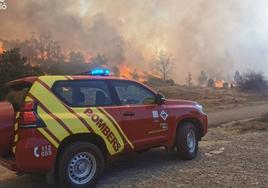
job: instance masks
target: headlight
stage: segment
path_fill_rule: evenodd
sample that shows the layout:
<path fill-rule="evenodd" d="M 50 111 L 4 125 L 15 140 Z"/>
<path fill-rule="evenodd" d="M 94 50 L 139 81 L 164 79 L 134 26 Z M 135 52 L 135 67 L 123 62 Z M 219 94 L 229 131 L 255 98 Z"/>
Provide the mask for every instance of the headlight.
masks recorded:
<path fill-rule="evenodd" d="M 194 105 L 197 107 L 199 111 L 203 112 L 203 106 L 199 104 Z"/>

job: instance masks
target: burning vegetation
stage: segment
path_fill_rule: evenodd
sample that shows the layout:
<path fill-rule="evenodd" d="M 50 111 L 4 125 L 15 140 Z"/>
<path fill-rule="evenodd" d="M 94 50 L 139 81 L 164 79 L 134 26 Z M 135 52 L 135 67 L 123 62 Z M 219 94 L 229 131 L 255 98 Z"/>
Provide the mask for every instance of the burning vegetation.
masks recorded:
<path fill-rule="evenodd" d="M 252 28 L 248 28 L 247 19 L 252 20 L 246 16 L 254 10 L 254 16 L 258 8 L 258 16 L 262 16 L 262 12 L 267 12 L 265 6 L 260 6 L 255 2 L 243 2 L 236 0 L 232 3 L 228 1 L 216 2 L 202 0 L 189 3 L 179 0 L 172 0 L 168 3 L 164 1 L 128 1 L 120 0 L 116 1 L 98 0 L 86 1 L 82 0 L 76 1 L 61 1 L 57 0 L 52 3 L 41 1 L 26 0 L 22 2 L 9 2 L 10 9 L 1 12 L 1 16 L 5 18 L 1 21 L 0 42 L 0 53 L 5 57 L 4 51 L 11 51 L 16 48 L 20 49 L 18 53 L 27 58 L 24 65 L 39 69 L 38 74 L 77 74 L 95 67 L 108 67 L 114 75 L 134 79 L 154 85 L 163 84 L 173 85 L 177 83 L 190 86 L 197 85 L 203 87 L 220 88 L 231 88 L 235 87 L 244 88 L 240 86 L 247 83 L 239 81 L 240 75 L 232 76 L 235 69 L 244 70 L 251 68 L 253 62 L 256 69 L 266 71 L 266 61 L 264 52 L 268 43 L 259 33 L 263 33 L 263 24 L 256 25 Z M 256 48 L 256 42 L 261 41 L 260 48 Z M 249 36 L 249 33 L 257 33 L 253 36 Z M 245 7 L 252 7 L 252 9 L 245 9 Z M 15 30 L 14 25 L 18 26 Z"/>
<path fill-rule="evenodd" d="M 111 68 L 118 75 L 120 71 L 124 76 L 131 75 L 143 77 L 143 72 L 159 76 L 165 80 L 172 79 L 177 83 L 184 83 L 188 73 L 191 72 L 194 85 L 201 69 L 203 70 L 213 79 L 228 81 L 236 68 L 243 71 L 251 68 L 253 63 L 257 71 L 264 70 L 267 75 L 266 66 L 267 56 L 264 49 L 268 48 L 267 37 L 262 33 L 267 33 L 266 21 L 267 2 L 243 1 L 238 0 L 226 1 L 201 0 L 189 2 L 180 0 L 160 1 L 131 1 L 119 0 L 115 1 L 103 0 L 95 0 L 87 1 L 83 0 L 73 1 L 68 0 L 64 1 L 55 0 L 52 4 L 45 1 L 26 0 L 22 2 L 9 1 L 7 11 L 1 11 L 1 26 L 0 37 L 6 50 L 16 47 L 21 49 L 21 53 L 25 56 L 31 64 L 42 60 L 47 62 L 51 60 L 59 62 L 72 62 L 69 52 L 77 52 L 83 54 L 83 59 L 79 54 L 75 54 L 76 61 L 89 63 L 91 58 L 101 55 L 105 55 Z M 152 69 L 155 60 L 154 53 L 162 51 L 166 54 L 171 54 L 170 61 L 173 65 L 167 77 L 159 68 L 156 74 Z M 56 69 L 61 69 L 62 66 L 52 65 Z M 259 22 L 251 23 L 255 20 L 262 20 Z M 80 71 L 75 67 L 73 72 Z M 32 54 L 39 53 L 39 57 Z M 52 36 L 56 39 L 51 42 Z M 0 52 L 4 50 L 1 47 Z"/>

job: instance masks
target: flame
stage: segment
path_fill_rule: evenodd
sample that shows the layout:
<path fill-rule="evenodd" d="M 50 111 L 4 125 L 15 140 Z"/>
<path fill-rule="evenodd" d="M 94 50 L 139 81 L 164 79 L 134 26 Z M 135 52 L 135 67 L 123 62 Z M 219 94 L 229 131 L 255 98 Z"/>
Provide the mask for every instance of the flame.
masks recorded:
<path fill-rule="evenodd" d="M 119 73 L 120 77 L 128 78 L 132 78 L 132 71 L 133 73 L 132 66 L 131 68 L 129 64 L 123 64 L 119 66 Z"/>
<path fill-rule="evenodd" d="M 224 88 L 224 84 L 227 83 L 223 80 L 216 80 L 215 83 L 215 88 Z"/>
<path fill-rule="evenodd" d="M 141 82 L 142 82 L 146 81 L 146 77 L 145 73 L 141 70 L 137 68 L 132 67 L 130 64 L 125 64 L 127 63 L 120 65 L 119 68 L 119 73 L 120 77 L 131 79 L 135 79 Z"/>
<path fill-rule="evenodd" d="M 3 43 L 1 41 L 0 44 L 0 54 L 2 54 L 5 50 L 3 47 Z"/>

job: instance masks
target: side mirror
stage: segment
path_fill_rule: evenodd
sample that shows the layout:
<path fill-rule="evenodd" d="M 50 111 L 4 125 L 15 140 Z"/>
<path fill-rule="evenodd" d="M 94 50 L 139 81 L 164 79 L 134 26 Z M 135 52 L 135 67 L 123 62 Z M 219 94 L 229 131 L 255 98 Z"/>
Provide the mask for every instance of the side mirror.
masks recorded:
<path fill-rule="evenodd" d="M 160 105 L 164 104 L 165 100 L 166 100 L 164 96 L 165 95 L 163 95 L 159 93 L 156 95 L 156 104 Z"/>

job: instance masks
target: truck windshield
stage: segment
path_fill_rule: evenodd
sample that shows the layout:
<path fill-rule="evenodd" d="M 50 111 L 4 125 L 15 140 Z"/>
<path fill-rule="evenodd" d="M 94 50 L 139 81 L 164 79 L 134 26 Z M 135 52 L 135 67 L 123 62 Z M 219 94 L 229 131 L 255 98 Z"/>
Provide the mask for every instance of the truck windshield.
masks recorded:
<path fill-rule="evenodd" d="M 15 111 L 19 111 L 23 104 L 27 94 L 31 86 L 32 85 L 26 84 L 18 84 L 20 85 L 16 85 L 8 86 L 5 91 L 5 95 L 4 99 L 12 104 Z"/>

